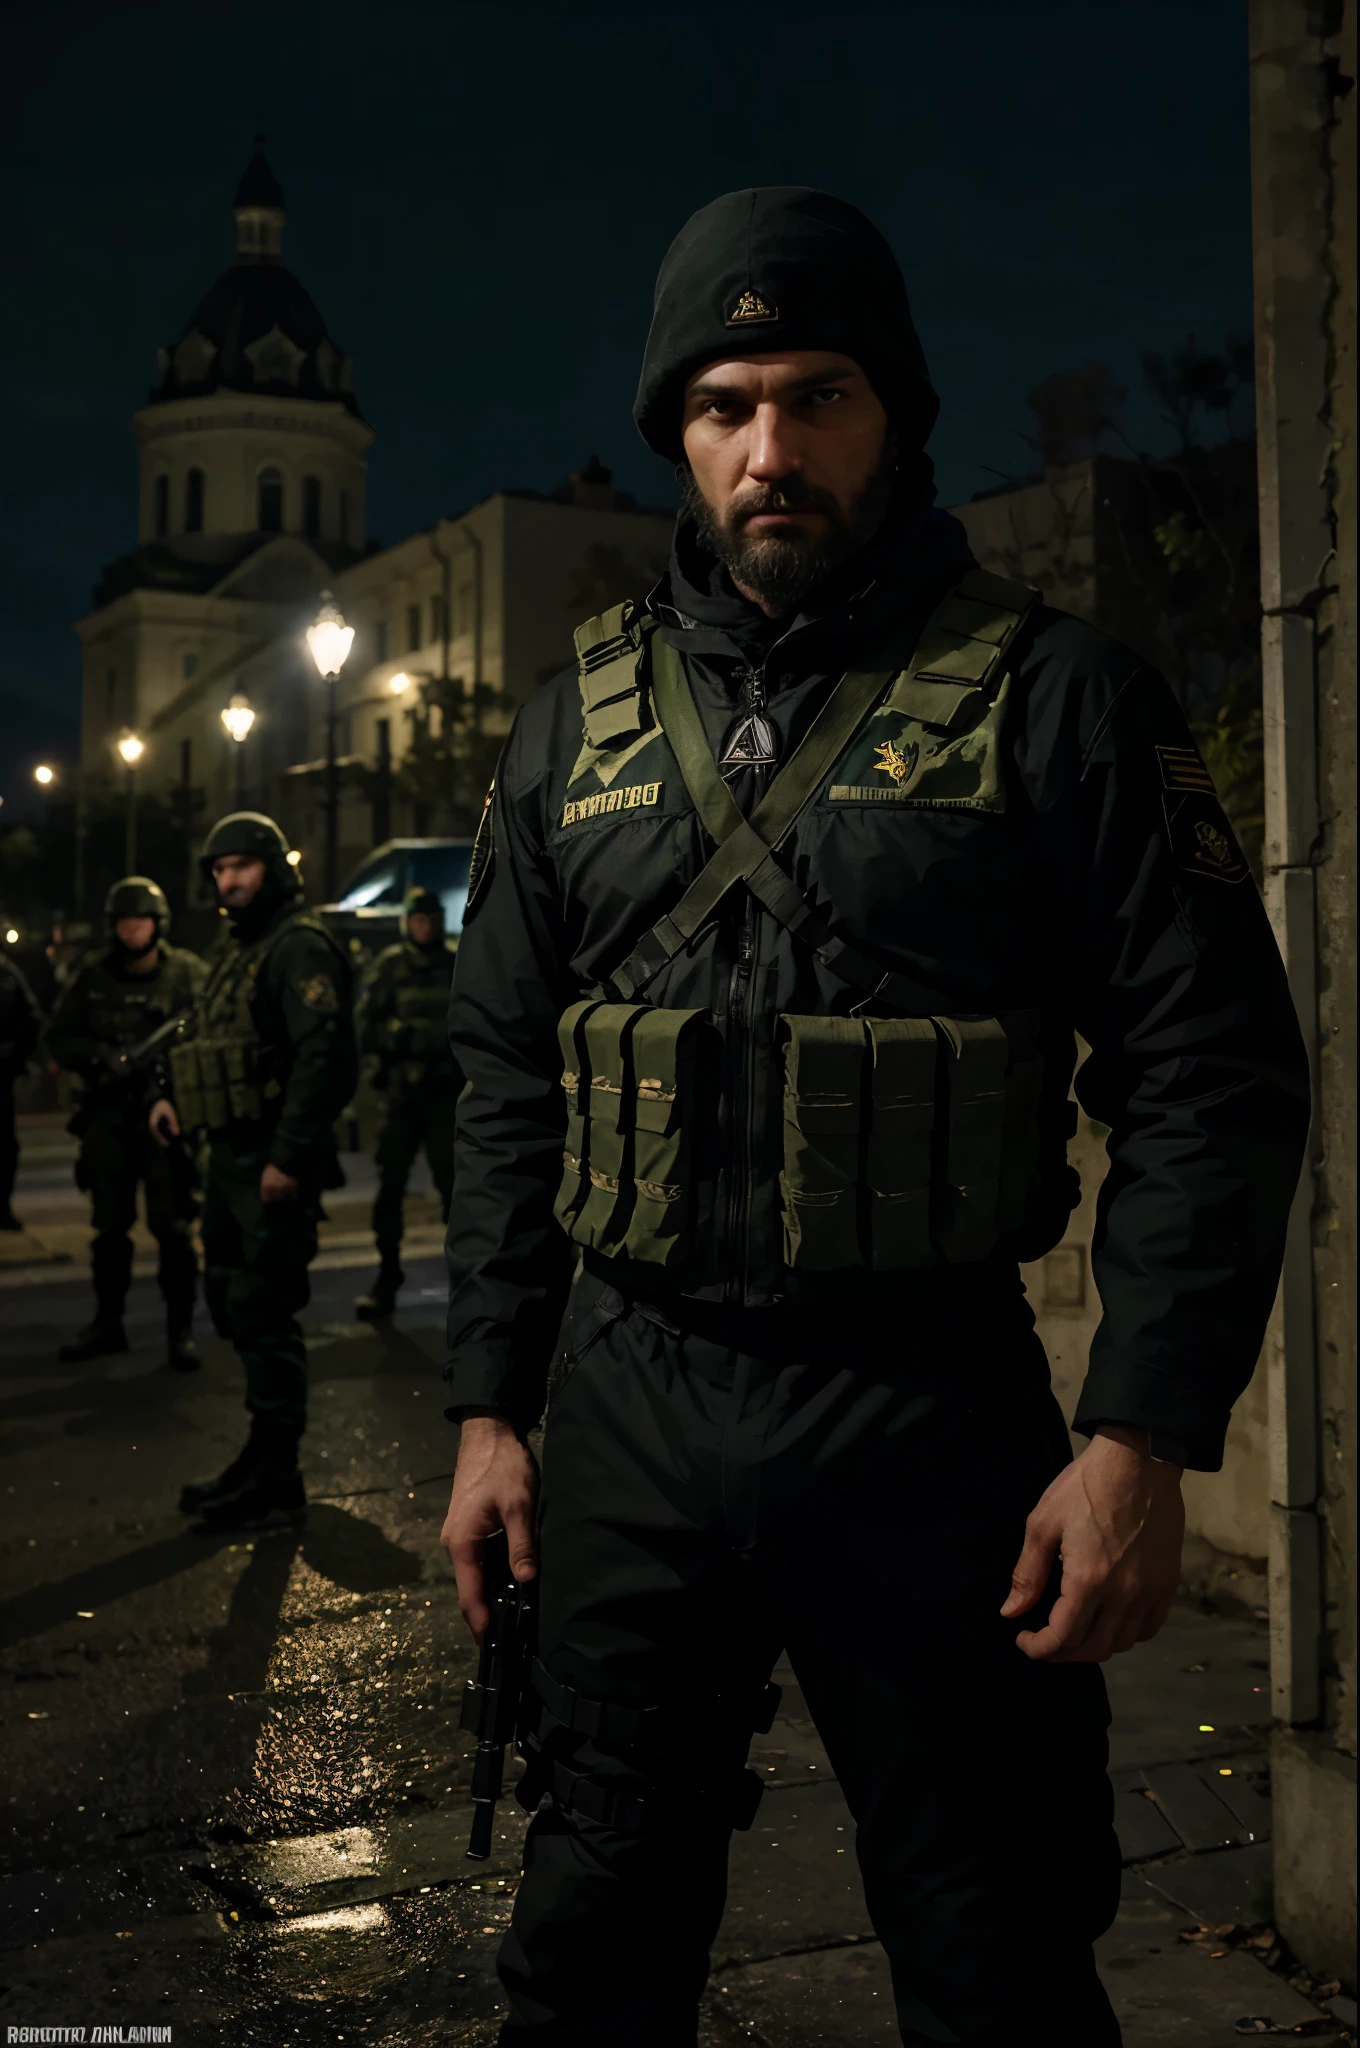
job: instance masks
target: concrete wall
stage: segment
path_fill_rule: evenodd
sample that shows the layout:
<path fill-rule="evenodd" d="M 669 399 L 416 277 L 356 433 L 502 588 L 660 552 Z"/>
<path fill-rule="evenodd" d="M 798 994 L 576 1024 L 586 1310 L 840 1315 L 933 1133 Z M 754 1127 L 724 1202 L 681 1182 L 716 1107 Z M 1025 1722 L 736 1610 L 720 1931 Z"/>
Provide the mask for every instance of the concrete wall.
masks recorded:
<path fill-rule="evenodd" d="M 1272 1692 L 1276 1715 L 1276 1909 L 1279 1927 L 1314 1971 L 1350 1977 L 1355 1967 L 1356 1868 L 1355 1417 L 1356 810 L 1355 483 L 1355 0 L 1251 0 L 1250 47 L 1266 784 L 1266 891 L 1314 1065 L 1314 1127 L 1268 1349 L 1270 1415 Z"/>

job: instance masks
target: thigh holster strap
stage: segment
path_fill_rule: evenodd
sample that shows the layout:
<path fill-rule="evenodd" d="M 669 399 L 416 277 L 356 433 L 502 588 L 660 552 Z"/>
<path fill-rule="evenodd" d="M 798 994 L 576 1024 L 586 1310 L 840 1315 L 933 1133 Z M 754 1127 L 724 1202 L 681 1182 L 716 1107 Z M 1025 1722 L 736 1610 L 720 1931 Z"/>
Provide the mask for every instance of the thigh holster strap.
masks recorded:
<path fill-rule="evenodd" d="M 707 1723 L 721 1723 L 730 1715 L 733 1725 L 744 1724 L 755 1733 L 766 1733 L 772 1727 L 781 1698 L 781 1688 L 768 1682 L 753 1699 L 716 1694 L 706 1702 L 687 1702 L 670 1709 L 657 1706 L 631 1708 L 588 1697 L 553 1678 L 540 1659 L 534 1660 L 532 1684 L 555 1726 L 600 1742 L 607 1747 L 644 1742 L 659 1735 L 669 1724 L 682 1729 L 687 1715 L 697 1710 Z"/>
<path fill-rule="evenodd" d="M 609 1747 L 636 1743 L 660 1727 L 663 1711 L 660 1707 L 632 1708 L 588 1697 L 553 1678 L 540 1659 L 535 1659 L 532 1675 L 533 1688 L 544 1705 L 551 1720 L 560 1728 L 600 1742 Z"/>
<path fill-rule="evenodd" d="M 630 1791 L 613 1785 L 588 1772 L 577 1772 L 561 1761 L 542 1756 L 532 1762 L 517 1790 L 522 1803 L 535 1805 L 544 1793 L 551 1793 L 556 1809 L 565 1816 L 579 1816 L 622 1833 L 643 1834 L 682 1819 L 698 1806 L 730 1828 L 745 1831 L 751 1826 L 765 1788 L 754 1772 L 743 1770 L 726 1775 L 721 1781 L 695 1785 L 678 1785 L 668 1794 L 658 1790 Z"/>

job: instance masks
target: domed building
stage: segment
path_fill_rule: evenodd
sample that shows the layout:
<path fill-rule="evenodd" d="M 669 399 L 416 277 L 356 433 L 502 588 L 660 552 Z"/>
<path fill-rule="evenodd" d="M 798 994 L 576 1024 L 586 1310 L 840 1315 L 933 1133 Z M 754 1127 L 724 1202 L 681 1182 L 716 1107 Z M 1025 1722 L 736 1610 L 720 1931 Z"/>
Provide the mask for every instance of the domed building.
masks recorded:
<path fill-rule="evenodd" d="M 291 646 L 322 589 L 366 552 L 366 464 L 374 432 L 360 414 L 350 363 L 305 287 L 282 261 L 285 194 L 258 145 L 235 192 L 236 257 L 195 306 L 180 334 L 157 353 L 155 384 L 132 422 L 138 457 L 138 545 L 105 568 L 95 588 L 93 612 L 77 624 L 84 651 L 82 762 L 88 774 L 117 774 L 116 741 L 125 729 L 158 734 L 155 764 L 147 760 L 148 778 L 190 787 L 219 781 L 218 687 L 252 651 L 285 635 Z M 286 721 L 275 721 L 275 744 L 295 747 L 306 734 L 302 708 Z"/>
<path fill-rule="evenodd" d="M 374 432 L 360 412 L 351 365 L 303 283 L 283 264 L 284 192 L 258 146 L 235 191 L 236 256 L 157 355 L 155 382 L 133 420 L 139 468 L 137 545 L 102 571 L 90 614 L 76 624 L 83 646 L 82 768 L 87 782 L 133 793 L 118 742 L 137 736 L 137 798 L 172 799 L 185 831 L 183 874 L 160 878 L 198 893 L 193 853 L 212 818 L 245 803 L 276 815 L 300 850 L 314 892 L 324 892 L 328 745 L 339 763 L 337 845 L 341 875 L 391 833 L 449 832 L 474 817 L 514 706 L 572 659 L 572 629 L 584 619 L 652 586 L 666 559 L 673 515 L 637 506 L 594 456 L 552 493 L 503 489 L 380 550 L 366 539 L 366 463 Z M 304 638 L 325 589 L 357 631 L 335 698 L 335 722 Z"/>
<path fill-rule="evenodd" d="M 260 148 L 255 150 L 236 191 L 237 258 L 199 301 L 178 340 L 157 352 L 158 381 L 134 421 L 141 471 L 139 539 L 144 549 L 159 543 L 184 562 L 223 558 L 222 543 L 287 532 L 329 544 L 324 552 L 338 566 L 363 548 L 366 455 L 373 433 L 359 413 L 350 360 L 333 341 L 309 292 L 282 261 L 285 197 Z"/>

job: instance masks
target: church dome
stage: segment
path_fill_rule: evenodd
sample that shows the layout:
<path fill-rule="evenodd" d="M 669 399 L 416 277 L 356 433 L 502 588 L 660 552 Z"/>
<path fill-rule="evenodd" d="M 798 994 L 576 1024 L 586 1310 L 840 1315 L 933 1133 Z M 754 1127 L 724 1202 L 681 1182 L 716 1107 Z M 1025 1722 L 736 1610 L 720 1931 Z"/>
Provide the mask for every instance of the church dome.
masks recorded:
<path fill-rule="evenodd" d="M 234 208 L 237 226 L 237 258 L 199 301 L 177 342 L 158 352 L 158 381 L 149 394 L 152 403 L 207 396 L 220 389 L 273 398 L 291 397 L 340 403 L 358 416 L 350 359 L 333 342 L 310 294 L 281 261 L 284 193 L 258 144 L 236 190 Z"/>

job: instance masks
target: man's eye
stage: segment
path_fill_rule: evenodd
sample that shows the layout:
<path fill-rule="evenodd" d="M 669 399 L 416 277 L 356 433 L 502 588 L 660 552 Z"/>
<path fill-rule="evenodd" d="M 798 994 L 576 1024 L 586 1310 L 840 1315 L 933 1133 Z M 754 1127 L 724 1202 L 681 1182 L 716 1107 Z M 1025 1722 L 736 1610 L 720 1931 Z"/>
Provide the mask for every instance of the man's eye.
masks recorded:
<path fill-rule="evenodd" d="M 843 400 L 845 394 L 840 387 L 823 387 L 808 394 L 812 403 L 820 406 Z"/>

